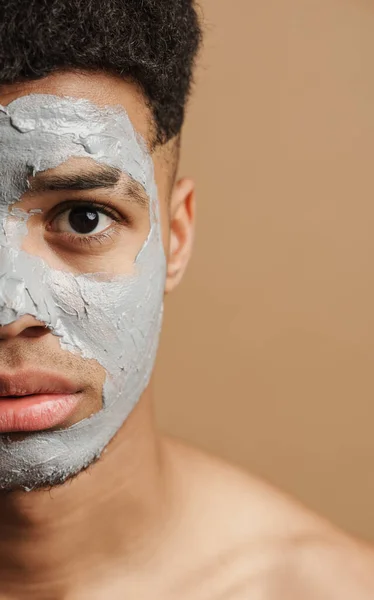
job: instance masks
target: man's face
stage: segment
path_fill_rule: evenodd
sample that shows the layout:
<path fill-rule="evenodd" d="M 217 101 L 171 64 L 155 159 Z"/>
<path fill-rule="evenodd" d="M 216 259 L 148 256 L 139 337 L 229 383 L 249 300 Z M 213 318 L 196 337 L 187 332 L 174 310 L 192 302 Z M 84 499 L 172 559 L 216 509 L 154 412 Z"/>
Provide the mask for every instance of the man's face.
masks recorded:
<path fill-rule="evenodd" d="M 57 483 L 78 472 L 96 459 L 124 422 L 147 385 L 153 366 L 161 322 L 169 240 L 169 204 L 170 166 L 162 152 L 150 156 L 148 143 L 152 135 L 152 119 L 142 97 L 133 86 L 105 75 L 70 74 L 54 75 L 41 81 L 9 86 L 0 91 L 0 103 L 5 109 L 0 115 L 0 167 L 1 173 L 0 214 L 3 226 L 0 235 L 0 389 L 1 395 L 39 394 L 40 409 L 28 410 L 24 399 L 0 400 L 0 487 L 11 489 L 17 487 L 30 488 Z M 1 413 L 1 406 L 18 402 L 19 408 Z"/>

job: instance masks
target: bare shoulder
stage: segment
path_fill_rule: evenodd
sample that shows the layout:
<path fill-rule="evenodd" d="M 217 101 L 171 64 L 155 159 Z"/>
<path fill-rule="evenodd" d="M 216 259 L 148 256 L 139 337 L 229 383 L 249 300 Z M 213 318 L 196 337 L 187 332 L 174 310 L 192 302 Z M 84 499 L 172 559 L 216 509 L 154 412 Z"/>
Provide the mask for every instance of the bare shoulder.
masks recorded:
<path fill-rule="evenodd" d="M 372 600 L 374 596 L 374 557 L 373 550 L 365 544 L 352 539 L 337 531 L 333 534 L 322 536 L 311 536 L 298 540 L 291 546 L 281 569 L 278 570 L 273 580 L 273 590 L 269 600 L 275 600 L 279 598 L 278 590 L 283 588 L 288 591 L 290 600 L 301 598 L 308 600 L 315 600 L 319 599 L 328 600 Z"/>
<path fill-rule="evenodd" d="M 268 538 L 287 538 L 307 533 L 323 532 L 330 528 L 328 522 L 317 516 L 295 500 L 241 468 L 173 438 L 165 438 L 174 469 L 177 474 L 177 485 L 181 493 L 190 503 L 190 508 L 197 506 L 206 523 L 220 524 L 219 531 L 226 536 L 231 532 L 235 537 L 238 533 L 255 540 L 259 535 L 262 539 Z"/>
<path fill-rule="evenodd" d="M 343 600 L 354 597 L 358 600 L 374 599 L 374 558 L 371 549 L 351 539 L 324 520 L 281 492 L 239 468 L 174 439 L 166 438 L 170 459 L 174 467 L 180 507 L 179 539 L 183 539 L 184 552 L 191 557 L 191 569 L 185 568 L 184 591 L 190 585 L 196 598 L 206 588 L 207 598 L 224 600 L 239 600 L 250 597 L 254 600 L 309 599 Z"/>

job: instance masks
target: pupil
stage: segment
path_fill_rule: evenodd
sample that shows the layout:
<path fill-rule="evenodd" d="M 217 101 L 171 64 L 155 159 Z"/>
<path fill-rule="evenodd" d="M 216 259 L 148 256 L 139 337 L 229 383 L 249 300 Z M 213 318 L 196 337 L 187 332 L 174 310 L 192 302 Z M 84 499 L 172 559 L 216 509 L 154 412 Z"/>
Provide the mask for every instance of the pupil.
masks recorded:
<path fill-rule="evenodd" d="M 77 233 L 86 234 L 90 233 L 95 230 L 99 222 L 99 216 L 97 211 L 91 211 L 93 210 L 82 207 L 80 208 L 76 208 L 72 210 L 69 215 L 69 221 L 70 225 Z"/>

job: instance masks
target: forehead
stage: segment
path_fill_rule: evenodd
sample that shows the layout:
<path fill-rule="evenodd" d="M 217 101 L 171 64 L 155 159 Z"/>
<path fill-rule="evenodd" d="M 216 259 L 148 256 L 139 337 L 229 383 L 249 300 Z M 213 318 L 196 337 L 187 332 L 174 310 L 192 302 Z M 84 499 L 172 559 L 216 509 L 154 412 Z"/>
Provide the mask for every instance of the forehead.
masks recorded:
<path fill-rule="evenodd" d="M 74 71 L 53 73 L 42 79 L 4 85 L 0 85 L 0 104 L 5 106 L 16 99 L 31 94 L 49 94 L 62 97 L 67 96 L 77 99 L 85 99 L 102 108 L 109 106 L 122 106 L 127 112 L 135 130 L 140 134 L 151 150 L 154 134 L 153 118 L 142 93 L 136 85 L 111 74 L 98 72 Z"/>

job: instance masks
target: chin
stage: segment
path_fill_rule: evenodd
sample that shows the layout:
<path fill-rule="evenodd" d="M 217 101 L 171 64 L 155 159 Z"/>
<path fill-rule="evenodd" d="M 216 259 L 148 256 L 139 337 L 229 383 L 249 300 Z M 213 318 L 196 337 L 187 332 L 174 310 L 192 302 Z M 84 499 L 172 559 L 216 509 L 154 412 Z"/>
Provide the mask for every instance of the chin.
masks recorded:
<path fill-rule="evenodd" d="M 66 484 L 68 484 L 78 478 L 82 473 L 86 472 L 96 463 L 100 460 L 100 456 L 97 456 L 87 465 L 73 473 L 66 475 L 62 475 L 58 473 L 49 475 L 43 479 L 39 477 L 37 482 L 31 480 L 20 485 L 8 483 L 10 485 L 4 484 L 0 487 L 0 494 L 9 494 L 21 492 L 27 492 L 50 491 L 57 488 L 60 488 Z"/>

